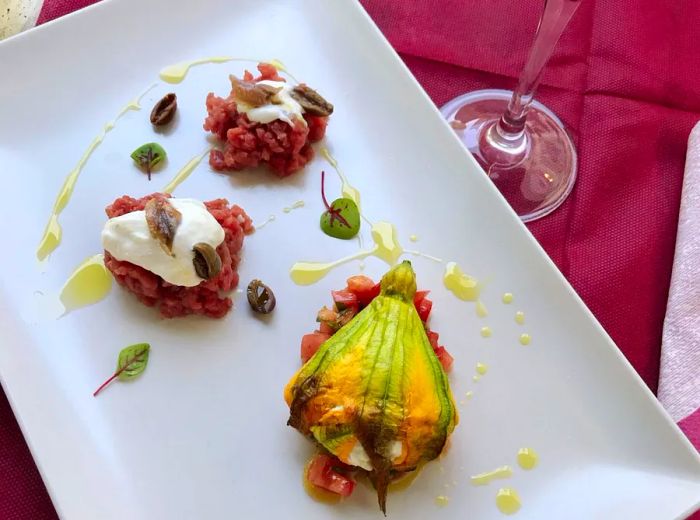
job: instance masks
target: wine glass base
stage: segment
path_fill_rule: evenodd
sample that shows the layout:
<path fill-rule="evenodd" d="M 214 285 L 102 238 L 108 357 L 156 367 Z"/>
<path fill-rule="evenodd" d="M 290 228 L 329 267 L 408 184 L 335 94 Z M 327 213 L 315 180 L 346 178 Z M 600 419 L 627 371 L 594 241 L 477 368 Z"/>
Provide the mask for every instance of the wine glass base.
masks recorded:
<path fill-rule="evenodd" d="M 486 134 L 506 111 L 512 92 L 504 90 L 491 89 L 471 92 L 455 98 L 442 107 L 441 111 L 461 140 L 523 221 L 528 222 L 545 216 L 561 205 L 573 188 L 577 171 L 577 154 L 571 137 L 557 116 L 541 103 L 533 101 L 529 109 L 525 125 L 525 139 L 520 155 L 500 160 L 484 152 Z"/>

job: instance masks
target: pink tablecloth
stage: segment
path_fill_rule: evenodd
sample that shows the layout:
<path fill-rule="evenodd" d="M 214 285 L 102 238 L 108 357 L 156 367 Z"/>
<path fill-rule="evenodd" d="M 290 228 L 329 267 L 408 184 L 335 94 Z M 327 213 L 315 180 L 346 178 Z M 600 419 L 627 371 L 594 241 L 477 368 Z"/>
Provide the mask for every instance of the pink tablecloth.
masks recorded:
<path fill-rule="evenodd" d="M 670 279 L 687 136 L 700 115 L 700 62 L 697 58 L 700 3 L 694 0 L 660 1 L 652 0 L 584 0 L 549 65 L 537 97 L 555 111 L 572 130 L 580 156 L 579 180 L 569 200 L 555 213 L 530 228 L 648 385 L 656 391 L 662 328 Z M 532 38 L 543 0 L 362 0 L 364 5 L 438 106 L 464 91 L 480 88 L 512 88 Z M 0 405 L 0 518 L 34 519 L 53 518 L 55 514 L 5 400 Z M 39 19 L 39 24 L 88 4 L 92 0 L 47 0 Z"/>

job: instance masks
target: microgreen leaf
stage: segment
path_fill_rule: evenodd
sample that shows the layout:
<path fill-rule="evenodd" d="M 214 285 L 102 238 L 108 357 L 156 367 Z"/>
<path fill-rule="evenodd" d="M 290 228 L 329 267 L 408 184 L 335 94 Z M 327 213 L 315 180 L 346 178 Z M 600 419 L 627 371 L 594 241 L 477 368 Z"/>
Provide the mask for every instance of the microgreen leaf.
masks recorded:
<path fill-rule="evenodd" d="M 93 394 L 94 397 L 113 381 L 116 379 L 123 381 L 129 380 L 141 374 L 145 369 L 149 358 L 150 344 L 146 343 L 139 343 L 127 347 L 121 350 L 118 357 L 117 368 L 113 375 L 108 378 Z"/>
<path fill-rule="evenodd" d="M 121 381 L 125 381 L 133 378 L 141 374 L 145 369 L 149 358 L 150 344 L 146 343 L 140 343 L 129 346 L 123 349 L 119 354 L 117 366 L 118 376 Z"/>
<path fill-rule="evenodd" d="M 360 218 L 359 211 L 355 203 L 351 199 L 345 198 L 339 198 L 332 203 L 327 211 L 322 214 L 320 224 L 323 232 L 332 237 L 342 239 L 349 239 L 354 237 L 358 233 L 360 226 Z"/>
<path fill-rule="evenodd" d="M 360 226 L 360 215 L 359 210 L 356 204 L 352 199 L 346 198 L 339 198 L 335 200 L 329 205 L 325 195 L 325 172 L 322 172 L 321 183 L 321 194 L 326 210 L 321 216 L 320 221 L 320 226 L 323 232 L 331 237 L 343 239 L 349 239 L 355 236 L 359 232 Z"/>
<path fill-rule="evenodd" d="M 157 165 L 161 163 L 166 159 L 167 155 L 163 147 L 156 143 L 148 143 L 139 147 L 131 153 L 131 157 L 139 168 L 148 174 L 148 179 L 151 180 L 151 173 Z"/>

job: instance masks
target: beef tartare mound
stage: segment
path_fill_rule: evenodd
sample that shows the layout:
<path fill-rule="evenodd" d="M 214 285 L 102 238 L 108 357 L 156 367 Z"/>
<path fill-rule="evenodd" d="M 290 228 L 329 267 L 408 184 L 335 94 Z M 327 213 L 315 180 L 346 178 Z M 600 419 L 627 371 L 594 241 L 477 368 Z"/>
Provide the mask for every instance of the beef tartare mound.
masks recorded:
<path fill-rule="evenodd" d="M 223 150 L 211 150 L 209 164 L 216 170 L 238 170 L 266 163 L 279 177 L 285 177 L 299 170 L 313 158 L 314 152 L 310 144 L 322 139 L 333 107 L 314 90 L 303 84 L 294 86 L 287 84 L 272 64 L 260 63 L 257 68 L 261 74 L 256 78 L 247 70 L 241 80 L 231 75 L 232 91 L 225 99 L 209 93 L 206 100 L 208 114 L 204 123 L 204 129 L 217 136 L 223 143 Z"/>
<path fill-rule="evenodd" d="M 253 223 L 243 209 L 222 198 L 203 203 L 192 199 L 171 198 L 166 194 L 155 193 L 138 199 L 127 196 L 120 197 L 105 209 L 109 219 L 102 232 L 102 241 L 105 252 L 105 264 L 117 281 L 147 306 L 156 307 L 165 318 L 199 314 L 214 318 L 221 318 L 232 308 L 232 300 L 220 292 L 230 291 L 238 285 L 239 277 L 237 272 L 244 236 L 253 232 Z"/>

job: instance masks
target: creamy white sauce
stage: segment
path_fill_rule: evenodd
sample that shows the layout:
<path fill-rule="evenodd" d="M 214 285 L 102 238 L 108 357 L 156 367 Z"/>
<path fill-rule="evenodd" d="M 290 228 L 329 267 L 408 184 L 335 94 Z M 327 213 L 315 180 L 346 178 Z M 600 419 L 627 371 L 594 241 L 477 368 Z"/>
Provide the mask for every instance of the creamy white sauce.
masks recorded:
<path fill-rule="evenodd" d="M 349 455 L 348 460 L 349 464 L 362 468 L 368 471 L 372 471 L 373 467 L 369 457 L 359 441 L 355 443 Z"/>
<path fill-rule="evenodd" d="M 137 211 L 107 220 L 102 232 L 102 244 L 105 250 L 118 260 L 130 262 L 156 274 L 171 284 L 189 287 L 195 286 L 203 281 L 196 273 L 193 263 L 194 254 L 192 248 L 196 243 L 207 243 L 216 249 L 223 241 L 226 233 L 202 202 L 192 199 L 181 199 L 171 198 L 170 204 L 182 214 L 181 220 L 174 237 L 172 250 L 173 256 L 168 255 L 157 240 L 151 236 L 146 220 L 144 211 Z"/>
<path fill-rule="evenodd" d="M 390 448 L 389 456 L 392 461 L 394 461 L 397 459 L 401 456 L 403 451 L 403 447 L 402 442 L 397 440 L 398 441 L 393 441 Z"/>
<path fill-rule="evenodd" d="M 306 125 L 303 115 L 304 111 L 300 104 L 291 97 L 292 85 L 282 81 L 263 80 L 256 83 L 260 85 L 266 85 L 282 89 L 272 98 L 278 103 L 271 103 L 258 107 L 254 107 L 246 103 L 236 100 L 237 110 L 241 113 L 247 114 L 249 120 L 261 123 L 269 123 L 275 120 L 281 120 L 287 123 L 291 126 L 294 126 L 296 120 L 300 120 L 302 124 Z"/>
<path fill-rule="evenodd" d="M 370 472 L 373 468 L 370 458 L 359 441 L 353 446 L 348 458 L 348 464 L 362 468 Z M 392 442 L 390 446 L 388 455 L 390 460 L 394 461 L 402 455 L 403 449 L 402 442 L 397 440 Z"/>

